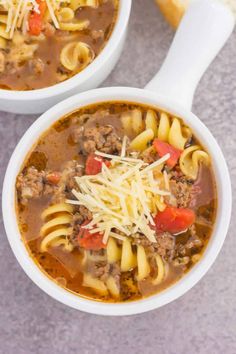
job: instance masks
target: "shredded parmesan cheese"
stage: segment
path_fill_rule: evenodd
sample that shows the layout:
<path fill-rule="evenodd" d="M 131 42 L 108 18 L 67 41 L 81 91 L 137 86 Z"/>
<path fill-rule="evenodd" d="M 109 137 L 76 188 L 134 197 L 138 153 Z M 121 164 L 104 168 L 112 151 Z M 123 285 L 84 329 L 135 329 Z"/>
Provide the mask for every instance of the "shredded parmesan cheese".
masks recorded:
<path fill-rule="evenodd" d="M 109 169 L 104 163 L 101 172 L 96 175 L 86 175 L 75 178 L 78 187 L 72 191 L 77 200 L 67 200 L 68 203 L 85 206 L 93 214 L 93 218 L 91 222 L 85 226 L 92 233 L 103 233 L 103 242 L 106 244 L 110 236 L 123 240 L 127 237 L 134 235 L 134 233 L 141 233 L 151 242 L 156 242 L 153 217 L 158 211 L 158 205 L 165 200 L 162 197 L 170 195 L 167 182 L 167 173 L 163 174 L 159 172 L 157 180 L 154 172 L 156 168 L 169 159 L 169 153 L 149 166 L 137 157 L 125 157 L 126 149 L 126 139 L 124 139 L 122 146 L 121 156 L 105 154 L 97 151 L 96 155 L 111 159 L 111 165 Z"/>
<path fill-rule="evenodd" d="M 28 24 L 28 20 L 30 12 L 40 13 L 39 6 L 36 0 L 0 0 L 0 5 L 4 12 L 6 12 L 7 16 L 5 29 L 5 33 L 9 33 L 10 40 L 14 34 L 17 29 L 21 29 L 24 35 L 29 28 Z M 53 23 L 56 28 L 59 28 L 59 23 L 56 16 L 56 12 L 64 1 L 62 0 L 44 0 L 47 6 L 49 14 Z"/>

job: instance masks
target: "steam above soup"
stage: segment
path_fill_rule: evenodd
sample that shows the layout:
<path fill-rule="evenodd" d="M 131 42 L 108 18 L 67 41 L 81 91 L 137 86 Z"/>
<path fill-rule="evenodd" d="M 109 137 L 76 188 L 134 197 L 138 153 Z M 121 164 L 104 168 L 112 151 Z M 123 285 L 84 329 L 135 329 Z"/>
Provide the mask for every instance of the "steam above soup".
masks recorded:
<path fill-rule="evenodd" d="M 20 230 L 27 249 L 41 270 L 63 287 L 81 296 L 104 301 L 124 301 L 138 299 L 161 291 L 179 280 L 201 257 L 211 235 L 216 211 L 216 192 L 210 157 L 198 141 L 189 127 L 185 125 L 181 119 L 151 107 L 121 102 L 111 102 L 87 107 L 77 111 L 60 120 L 41 136 L 36 146 L 29 154 L 16 181 L 17 211 Z"/>
<path fill-rule="evenodd" d="M 73 76 L 88 66 L 99 54 L 110 37 L 115 23 L 118 7 L 118 0 L 72 0 L 68 1 L 36 0 L 23 1 L 19 0 L 0 0 L 0 88 L 11 90 L 31 90 L 43 88 L 59 83 Z"/>

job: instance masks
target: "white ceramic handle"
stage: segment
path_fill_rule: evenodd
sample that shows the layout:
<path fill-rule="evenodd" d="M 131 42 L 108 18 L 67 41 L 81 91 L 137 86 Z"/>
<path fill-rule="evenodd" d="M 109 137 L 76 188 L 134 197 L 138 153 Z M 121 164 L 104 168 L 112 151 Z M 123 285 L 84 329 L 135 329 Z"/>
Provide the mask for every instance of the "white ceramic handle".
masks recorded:
<path fill-rule="evenodd" d="M 226 42 L 233 30 L 235 22 L 233 15 L 227 6 L 217 0 L 196 0 L 192 2 L 182 20 L 174 39 L 165 61 L 157 75 L 147 84 L 146 89 L 154 91 L 161 95 L 168 96 L 172 101 L 180 104 L 190 110 L 192 105 L 193 96 L 198 83 L 206 69 Z"/>

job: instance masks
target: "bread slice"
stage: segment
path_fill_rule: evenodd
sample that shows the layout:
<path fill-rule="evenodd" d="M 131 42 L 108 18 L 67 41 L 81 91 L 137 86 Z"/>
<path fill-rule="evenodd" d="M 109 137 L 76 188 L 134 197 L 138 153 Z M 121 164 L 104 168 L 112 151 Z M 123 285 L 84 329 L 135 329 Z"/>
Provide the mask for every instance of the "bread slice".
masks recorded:
<path fill-rule="evenodd" d="M 165 17 L 168 22 L 175 28 L 177 28 L 179 23 L 187 8 L 189 4 L 192 0 L 155 0 L 156 2 L 159 6 L 161 11 Z M 236 18 L 236 0 L 218 0 L 223 2 L 230 7 L 235 16 L 235 20 Z"/>

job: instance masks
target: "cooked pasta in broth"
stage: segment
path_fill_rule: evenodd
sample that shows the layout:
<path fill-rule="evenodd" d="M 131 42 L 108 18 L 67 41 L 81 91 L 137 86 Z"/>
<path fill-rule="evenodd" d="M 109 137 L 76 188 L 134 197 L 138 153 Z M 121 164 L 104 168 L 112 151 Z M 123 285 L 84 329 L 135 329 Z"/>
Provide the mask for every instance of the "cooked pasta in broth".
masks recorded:
<path fill-rule="evenodd" d="M 182 120 L 156 108 L 123 102 L 109 102 L 83 108 L 59 120 L 42 135 L 33 149 L 29 153 L 17 178 L 16 185 L 17 212 L 20 231 L 24 242 L 30 254 L 40 269 L 61 286 L 81 296 L 100 301 L 118 302 L 139 299 L 159 292 L 175 283 L 200 260 L 212 232 L 217 208 L 216 187 L 209 154 L 197 139 L 192 131 Z"/>
<path fill-rule="evenodd" d="M 99 54 L 110 37 L 115 23 L 119 4 L 119 0 L 52 0 L 0 0 L 0 89 L 17 90 L 31 90 L 43 88 L 59 83 L 73 76 L 88 66 Z"/>

